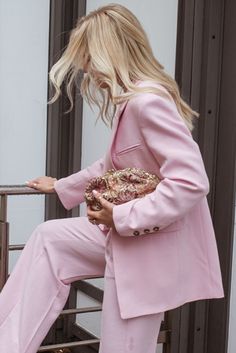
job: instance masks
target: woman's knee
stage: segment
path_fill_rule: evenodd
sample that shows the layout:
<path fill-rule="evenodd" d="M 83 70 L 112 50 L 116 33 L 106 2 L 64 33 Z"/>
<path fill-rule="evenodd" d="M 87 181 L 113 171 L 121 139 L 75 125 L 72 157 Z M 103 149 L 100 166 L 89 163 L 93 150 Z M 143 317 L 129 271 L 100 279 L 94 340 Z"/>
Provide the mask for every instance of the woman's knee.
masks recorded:
<path fill-rule="evenodd" d="M 41 240 L 45 240 L 48 238 L 52 238 L 55 233 L 55 231 L 57 227 L 57 220 L 48 220 L 50 221 L 46 221 L 38 225 L 35 229 L 32 235 L 34 237 L 40 237 Z"/>

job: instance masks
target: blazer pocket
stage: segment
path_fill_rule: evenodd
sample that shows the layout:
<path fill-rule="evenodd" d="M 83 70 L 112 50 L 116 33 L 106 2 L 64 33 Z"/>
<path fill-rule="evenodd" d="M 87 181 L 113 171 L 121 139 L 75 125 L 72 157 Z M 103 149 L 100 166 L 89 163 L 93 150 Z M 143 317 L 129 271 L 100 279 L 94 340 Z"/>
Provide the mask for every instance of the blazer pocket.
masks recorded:
<path fill-rule="evenodd" d="M 124 148 L 123 149 L 116 152 L 116 155 L 121 155 L 127 153 L 136 149 L 140 148 L 141 144 L 142 143 L 138 143 L 131 145 Z"/>

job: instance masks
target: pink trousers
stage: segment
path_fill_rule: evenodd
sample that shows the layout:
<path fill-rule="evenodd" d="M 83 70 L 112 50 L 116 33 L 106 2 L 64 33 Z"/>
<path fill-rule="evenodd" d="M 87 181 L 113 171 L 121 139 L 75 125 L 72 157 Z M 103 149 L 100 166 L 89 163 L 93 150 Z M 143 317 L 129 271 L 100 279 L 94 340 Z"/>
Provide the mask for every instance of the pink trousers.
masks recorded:
<path fill-rule="evenodd" d="M 47 221 L 37 227 L 27 242 L 25 247 L 0 295 L 0 351 L 6 353 L 36 353 L 45 336 L 65 305 L 70 289 L 70 285 L 74 280 L 98 276 L 104 276 L 104 295 L 102 312 L 100 353 L 155 353 L 157 338 L 164 313 L 148 315 L 127 319 L 121 319 L 119 309 L 113 267 L 111 240 L 110 236 L 98 226 L 92 225 L 85 217 Z"/>

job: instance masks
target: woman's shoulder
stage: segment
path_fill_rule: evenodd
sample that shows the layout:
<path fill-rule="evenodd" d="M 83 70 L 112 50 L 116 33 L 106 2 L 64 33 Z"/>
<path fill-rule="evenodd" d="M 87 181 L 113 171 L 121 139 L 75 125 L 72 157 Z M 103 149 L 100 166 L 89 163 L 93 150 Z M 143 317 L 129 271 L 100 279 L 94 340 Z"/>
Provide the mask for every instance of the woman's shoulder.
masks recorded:
<path fill-rule="evenodd" d="M 137 87 L 145 88 L 144 92 L 140 91 L 129 101 L 130 107 L 130 112 L 134 113 L 136 121 L 141 127 L 146 126 L 150 126 L 154 128 L 160 128 L 165 129 L 167 126 L 169 130 L 179 129 L 186 134 L 190 136 L 190 132 L 185 123 L 178 110 L 175 102 L 173 98 L 166 88 L 158 82 L 148 81 L 141 81 L 137 83 Z M 157 88 L 157 91 L 149 91 L 145 89 L 151 87 Z"/>
<path fill-rule="evenodd" d="M 169 93 L 166 87 L 161 83 L 157 81 L 151 80 L 138 80 L 134 82 L 135 86 L 139 88 L 151 88 L 157 90 L 158 93 L 158 90 L 162 90 L 160 91 L 167 93 L 165 94 L 169 94 Z"/>
<path fill-rule="evenodd" d="M 149 104 L 147 103 L 158 104 L 156 105 L 162 104 L 175 105 L 173 98 L 166 88 L 160 83 L 155 81 L 147 80 L 140 80 L 135 82 L 135 86 L 140 89 L 129 99 L 129 106 L 132 108 L 137 108 L 144 105 Z"/>

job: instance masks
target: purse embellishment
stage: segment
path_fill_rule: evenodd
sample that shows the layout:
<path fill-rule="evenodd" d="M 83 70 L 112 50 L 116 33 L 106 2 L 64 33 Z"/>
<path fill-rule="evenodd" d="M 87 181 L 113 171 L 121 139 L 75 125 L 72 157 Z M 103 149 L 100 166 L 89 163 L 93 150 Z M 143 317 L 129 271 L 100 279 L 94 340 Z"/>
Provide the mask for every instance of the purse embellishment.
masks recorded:
<path fill-rule="evenodd" d="M 116 170 L 112 169 L 107 171 L 103 176 L 96 177 L 91 179 L 85 190 L 84 196 L 87 205 L 91 207 L 92 210 L 97 211 L 102 209 L 100 202 L 96 200 L 92 192 L 94 190 L 98 191 L 102 196 L 106 200 L 116 205 L 118 205 L 127 202 L 136 198 L 140 198 L 154 191 L 161 180 L 157 176 L 139 168 L 127 168 L 120 170 Z"/>

